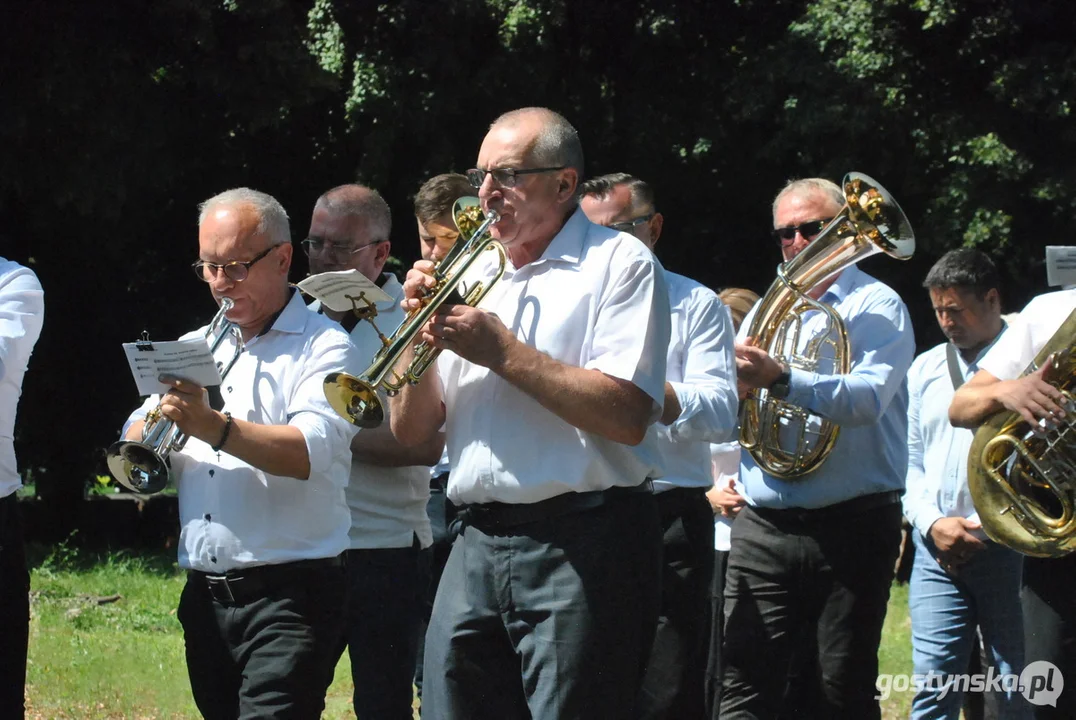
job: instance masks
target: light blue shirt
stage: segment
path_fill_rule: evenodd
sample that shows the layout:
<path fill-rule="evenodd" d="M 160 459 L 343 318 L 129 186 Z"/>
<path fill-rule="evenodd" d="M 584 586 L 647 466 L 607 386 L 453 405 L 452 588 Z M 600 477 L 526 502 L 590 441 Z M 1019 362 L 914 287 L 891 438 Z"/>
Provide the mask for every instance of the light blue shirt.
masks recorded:
<path fill-rule="evenodd" d="M 946 348 L 949 343 L 943 343 L 922 354 L 916 359 L 908 373 L 909 406 L 907 491 L 903 501 L 905 516 L 925 538 L 933 522 L 944 517 L 961 517 L 976 520 L 977 516 L 970 494 L 967 481 L 967 461 L 974 434 L 973 430 L 953 427 L 949 421 L 948 410 L 955 392 L 948 368 Z M 966 381 L 979 370 L 978 363 L 1004 333 L 1004 330 L 992 343 L 982 350 L 971 364 L 966 363 L 957 351 L 956 356 L 961 377 Z"/>
<path fill-rule="evenodd" d="M 845 270 L 819 300 L 832 306 L 845 322 L 851 348 L 850 373 L 842 375 L 824 374 L 792 368 L 788 402 L 829 419 L 841 426 L 837 442 L 827 460 L 813 472 L 788 481 L 776 478 L 763 471 L 748 452 L 742 453 L 740 479 L 753 506 L 775 508 L 820 508 L 865 495 L 889 491 L 903 491 L 907 466 L 907 396 L 906 375 L 914 356 L 915 347 L 910 318 L 903 302 L 891 288 L 853 266 Z M 820 312 L 806 314 L 800 345 L 822 332 L 824 319 Z M 740 338 L 745 338 L 758 305 L 741 325 Z"/>

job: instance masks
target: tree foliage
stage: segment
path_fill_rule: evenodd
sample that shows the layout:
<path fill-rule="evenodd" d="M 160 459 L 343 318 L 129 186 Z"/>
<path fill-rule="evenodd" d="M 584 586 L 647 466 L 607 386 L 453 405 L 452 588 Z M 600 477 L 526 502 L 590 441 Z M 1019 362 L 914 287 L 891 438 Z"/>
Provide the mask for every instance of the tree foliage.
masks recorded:
<path fill-rule="evenodd" d="M 653 182 L 667 225 L 658 253 L 666 265 L 715 287 L 739 285 L 764 291 L 780 257 L 767 238 L 770 199 L 787 178 L 863 171 L 881 181 L 901 203 L 917 231 L 920 251 L 909 263 L 870 259 L 868 270 L 892 283 L 911 305 L 921 346 L 939 339 L 919 282 L 934 258 L 963 243 L 988 250 L 1003 267 L 1011 310 L 1044 287 L 1043 245 L 1067 243 L 1076 206 L 1075 127 L 1071 117 L 1076 87 L 1076 51 L 1068 36 L 1076 18 L 1072 3 L 1053 0 L 463 0 L 436 4 L 418 0 L 260 0 L 73 3 L 41 0 L 7 11 L 0 54 L 4 76 L 0 133 L 0 239 L 3 255 L 32 263 L 46 288 L 48 315 L 21 406 L 19 444 L 24 465 L 71 477 L 100 470 L 103 453 L 135 399 L 118 344 L 148 329 L 153 337 L 175 337 L 213 313 L 206 292 L 186 267 L 195 257 L 195 204 L 228 186 L 247 185 L 272 193 L 290 210 L 296 240 L 303 236 L 315 197 L 337 183 L 360 180 L 380 189 L 396 213 L 393 252 L 408 264 L 417 254 L 409 206 L 415 189 L 432 174 L 471 167 L 489 121 L 510 108 L 542 104 L 564 113 L 582 133 L 589 175 L 625 170 Z"/>

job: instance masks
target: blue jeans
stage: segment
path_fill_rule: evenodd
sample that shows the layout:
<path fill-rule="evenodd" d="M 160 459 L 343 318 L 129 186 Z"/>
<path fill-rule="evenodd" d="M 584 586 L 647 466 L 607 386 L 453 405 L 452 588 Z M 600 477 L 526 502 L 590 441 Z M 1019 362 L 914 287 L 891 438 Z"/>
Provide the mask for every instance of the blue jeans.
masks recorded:
<path fill-rule="evenodd" d="M 1020 598 L 1022 555 L 987 540 L 987 547 L 959 568 L 956 575 L 948 574 L 935 559 L 936 551 L 932 541 L 912 531 L 916 553 L 909 586 L 909 601 L 912 629 L 914 674 L 938 676 L 933 687 L 923 687 L 915 696 L 911 713 L 912 720 L 957 719 L 961 710 L 963 687 L 944 676 L 967 674 L 971 652 L 976 648 L 976 627 L 981 628 L 984 645 L 994 668 L 994 675 L 1019 674 L 1024 668 L 1023 625 Z M 1017 719 L 1031 718 L 1030 709 L 1019 692 L 1010 686 L 1009 693 L 1003 689 L 995 693 L 999 717 Z"/>

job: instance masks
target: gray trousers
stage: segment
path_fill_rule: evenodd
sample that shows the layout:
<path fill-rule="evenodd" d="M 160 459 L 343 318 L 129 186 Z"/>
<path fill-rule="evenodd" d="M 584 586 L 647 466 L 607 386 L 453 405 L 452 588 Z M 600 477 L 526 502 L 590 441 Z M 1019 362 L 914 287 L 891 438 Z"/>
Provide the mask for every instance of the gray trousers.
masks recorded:
<path fill-rule="evenodd" d="M 423 717 L 427 720 L 455 719 L 578 718 L 626 719 L 634 717 L 636 695 L 654 635 L 660 598 L 661 530 L 653 495 L 641 493 L 620 498 L 598 508 L 566 514 L 496 531 L 467 526 L 452 548 L 436 597 L 426 639 Z"/>

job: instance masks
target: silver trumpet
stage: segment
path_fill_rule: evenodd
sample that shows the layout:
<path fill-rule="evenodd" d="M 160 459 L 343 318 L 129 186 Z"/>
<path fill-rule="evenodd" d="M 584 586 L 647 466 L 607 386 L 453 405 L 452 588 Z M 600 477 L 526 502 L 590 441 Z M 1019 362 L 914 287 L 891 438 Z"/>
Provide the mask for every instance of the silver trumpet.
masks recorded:
<path fill-rule="evenodd" d="M 107 464 L 111 473 L 120 484 L 137 493 L 150 494 L 162 491 L 172 477 L 169 457 L 171 453 L 181 451 L 189 438 L 174 422 L 164 417 L 159 404 L 146 415 L 141 441 L 121 440 L 110 445 L 107 454 Z M 208 327 L 205 336 L 213 355 L 230 334 L 235 338 L 235 351 L 227 365 L 221 368 L 222 379 L 226 376 L 242 353 L 243 345 L 239 328 L 225 317 L 235 302 L 229 298 L 222 298 L 220 308 Z"/>

